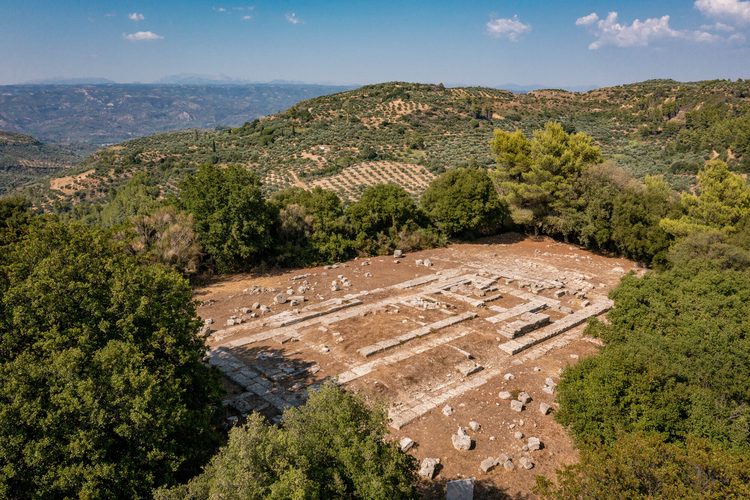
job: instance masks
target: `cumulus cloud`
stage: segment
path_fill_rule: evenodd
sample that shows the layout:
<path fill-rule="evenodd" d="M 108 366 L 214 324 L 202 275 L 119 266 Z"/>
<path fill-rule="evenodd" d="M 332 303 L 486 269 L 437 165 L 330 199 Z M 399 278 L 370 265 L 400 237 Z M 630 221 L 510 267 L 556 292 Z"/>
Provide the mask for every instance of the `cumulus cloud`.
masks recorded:
<path fill-rule="evenodd" d="M 494 19 L 487 23 L 487 31 L 489 35 L 499 38 L 507 38 L 513 42 L 518 42 L 526 34 L 530 32 L 532 28 L 530 24 L 525 24 L 520 21 L 517 15 L 512 19 L 505 18 L 501 19 Z"/>
<path fill-rule="evenodd" d="M 304 23 L 304 21 L 298 18 L 295 13 L 290 14 L 286 14 L 286 18 L 289 22 L 293 24 Z"/>
<path fill-rule="evenodd" d="M 140 13 L 132 13 L 128 15 L 128 18 L 134 21 L 137 21 L 144 20 L 144 15 Z"/>
<path fill-rule="evenodd" d="M 720 22 L 717 22 L 711 25 L 702 25 L 699 29 L 706 30 L 711 30 L 724 31 L 729 32 L 734 31 L 735 28 L 731 26 L 724 24 Z"/>
<path fill-rule="evenodd" d="M 130 41 L 151 41 L 163 39 L 164 37 L 156 34 L 150 31 L 142 32 L 138 32 L 130 34 L 123 34 L 123 39 Z"/>
<path fill-rule="evenodd" d="M 618 47 L 647 46 L 651 43 L 659 40 L 672 39 L 688 40 L 700 43 L 717 43 L 726 41 L 723 37 L 702 31 L 682 30 L 674 30 L 669 25 L 670 16 L 664 16 L 660 18 L 649 18 L 642 22 L 637 19 L 630 25 L 623 25 L 618 22 L 618 12 L 610 12 L 606 19 L 600 19 L 596 13 L 579 18 L 575 25 L 584 26 L 598 39 L 589 45 L 589 49 L 595 50 L 607 45 L 613 45 Z"/>
<path fill-rule="evenodd" d="M 241 20 L 248 20 L 252 19 L 252 16 L 248 15 L 246 15 L 242 17 Z"/>
<path fill-rule="evenodd" d="M 214 10 L 218 12 L 226 12 L 226 8 L 221 7 L 217 8 L 218 7 L 213 7 L 213 11 Z"/>
<path fill-rule="evenodd" d="M 694 4 L 695 8 L 699 10 L 702 14 L 708 17 L 721 18 L 730 18 L 737 22 L 743 23 L 750 23 L 750 1 L 730 0 L 696 0 Z"/>

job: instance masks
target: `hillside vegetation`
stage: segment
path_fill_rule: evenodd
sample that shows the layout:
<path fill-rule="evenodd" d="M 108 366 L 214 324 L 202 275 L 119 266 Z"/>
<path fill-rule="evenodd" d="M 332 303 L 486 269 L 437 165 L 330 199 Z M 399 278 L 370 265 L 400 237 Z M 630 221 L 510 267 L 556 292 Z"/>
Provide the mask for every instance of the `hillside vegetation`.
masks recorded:
<path fill-rule="evenodd" d="M 527 135 L 550 120 L 559 121 L 567 132 L 584 132 L 593 138 L 604 159 L 642 179 L 646 175 L 662 175 L 669 185 L 679 190 L 689 189 L 699 168 L 712 158 L 722 159 L 736 172 L 750 169 L 747 147 L 750 142 L 750 82 L 715 81 L 692 83 L 657 80 L 575 94 L 560 90 L 541 90 L 522 95 L 486 88 L 445 88 L 440 85 L 386 83 L 302 101 L 286 111 L 233 128 L 212 132 L 194 130 L 165 133 L 136 139 L 98 151 L 66 176 L 86 174 L 86 183 L 73 176 L 66 183 L 40 183 L 27 187 L 26 195 L 48 209 L 57 200 L 64 206 L 84 201 L 107 203 L 114 189 L 126 182 L 135 172 L 148 171 L 164 195 L 177 192 L 179 181 L 202 164 L 240 165 L 259 176 L 267 195 L 291 185 L 309 188 L 316 186 L 335 191 L 343 200 L 356 201 L 367 186 L 381 182 L 395 182 L 417 197 L 432 179 L 446 169 L 470 166 L 494 167 L 494 158 L 487 146 L 495 129 L 510 131 L 518 129 Z"/>
<path fill-rule="evenodd" d="M 44 144 L 31 136 L 0 130 L 0 196 L 17 188 L 35 181 L 41 177 L 45 177 L 78 164 L 84 158 L 61 148 Z"/>

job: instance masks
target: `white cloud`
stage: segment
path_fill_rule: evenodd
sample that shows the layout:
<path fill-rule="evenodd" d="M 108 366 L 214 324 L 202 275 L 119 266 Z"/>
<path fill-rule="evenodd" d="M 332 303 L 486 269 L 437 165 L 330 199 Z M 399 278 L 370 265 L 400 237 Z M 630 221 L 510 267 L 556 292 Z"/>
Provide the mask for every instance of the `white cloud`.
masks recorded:
<path fill-rule="evenodd" d="M 292 15 L 286 14 L 286 18 L 289 22 L 293 24 L 304 23 L 304 21 L 298 18 L 297 18 L 295 13 L 290 14 Z"/>
<path fill-rule="evenodd" d="M 218 12 L 226 12 L 226 9 L 222 7 L 216 8 L 217 7 L 213 7 L 213 11 L 214 10 Z"/>
<path fill-rule="evenodd" d="M 532 28 L 530 24 L 525 24 L 520 21 L 516 15 L 513 19 L 494 19 L 487 23 L 488 34 L 498 38 L 506 37 L 513 42 L 517 42 L 526 34 L 530 32 Z"/>
<path fill-rule="evenodd" d="M 702 25 L 699 29 L 706 30 L 710 30 L 725 31 L 729 32 L 734 31 L 735 28 L 731 26 L 724 24 L 720 22 L 717 22 L 711 25 Z"/>
<path fill-rule="evenodd" d="M 642 22 L 636 19 L 631 25 L 622 25 L 617 22 L 618 12 L 610 12 L 606 19 L 601 19 L 594 13 L 578 19 L 576 25 L 584 26 L 598 39 L 589 45 L 589 49 L 594 50 L 606 45 L 613 45 L 618 47 L 647 46 L 651 43 L 659 40 L 672 39 L 688 40 L 700 43 L 717 43 L 727 41 L 723 37 L 702 31 L 680 30 L 673 30 L 669 25 L 670 16 L 664 16 L 660 18 L 649 18 Z"/>
<path fill-rule="evenodd" d="M 248 15 L 246 15 L 242 17 L 241 20 L 248 20 L 252 19 L 252 16 Z"/>
<path fill-rule="evenodd" d="M 113 13 L 108 13 L 103 16 L 107 18 L 111 17 L 115 17 L 117 15 Z"/>
<path fill-rule="evenodd" d="M 708 17 L 723 18 L 730 18 L 741 23 L 750 23 L 750 1 L 730 0 L 696 0 L 694 6 L 703 14 Z"/>
<path fill-rule="evenodd" d="M 156 34 L 150 31 L 142 32 L 138 32 L 131 34 L 123 34 L 123 39 L 130 41 L 151 41 L 163 39 L 164 37 Z"/>
<path fill-rule="evenodd" d="M 581 25 L 588 26 L 593 24 L 597 22 L 599 19 L 598 15 L 595 13 L 593 13 L 586 16 L 580 18 L 576 20 L 576 25 Z"/>
<path fill-rule="evenodd" d="M 740 33 L 735 33 L 729 37 L 728 42 L 731 44 L 736 44 L 741 45 L 746 43 L 746 36 Z"/>
<path fill-rule="evenodd" d="M 140 13 L 132 13 L 128 15 L 128 18 L 134 21 L 137 21 L 144 20 L 144 15 Z"/>

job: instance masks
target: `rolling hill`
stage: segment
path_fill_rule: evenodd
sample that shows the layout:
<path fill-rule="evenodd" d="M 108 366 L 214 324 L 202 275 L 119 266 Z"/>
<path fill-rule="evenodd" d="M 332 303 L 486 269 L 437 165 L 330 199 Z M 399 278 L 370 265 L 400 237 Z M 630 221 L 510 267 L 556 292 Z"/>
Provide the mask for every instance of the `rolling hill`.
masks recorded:
<path fill-rule="evenodd" d="M 496 128 L 507 130 L 519 129 L 529 134 L 552 119 L 562 122 L 567 130 L 584 132 L 594 137 L 605 158 L 640 178 L 646 175 L 662 175 L 675 189 L 689 189 L 699 167 L 714 156 L 723 158 L 736 170 L 748 170 L 750 137 L 750 82 L 719 81 L 684 83 L 668 80 L 651 81 L 578 93 L 552 89 L 535 91 L 521 95 L 490 88 L 444 88 L 439 85 L 392 82 L 305 100 L 286 111 L 233 128 L 209 132 L 196 130 L 155 134 L 102 149 L 59 178 L 27 186 L 26 192 L 38 206 L 50 207 L 55 200 L 63 204 L 106 203 L 112 190 L 125 183 L 135 172 L 147 171 L 164 195 L 177 192 L 179 181 L 203 163 L 242 165 L 262 178 L 267 194 L 293 184 L 310 188 L 317 185 L 336 191 L 344 200 L 355 200 L 367 185 L 389 181 L 402 185 L 416 197 L 434 177 L 447 168 L 472 165 L 491 169 L 494 163 L 488 143 Z"/>
<path fill-rule="evenodd" d="M 30 136 L 0 130 L 0 196 L 37 179 L 42 176 L 46 176 L 71 167 L 81 162 L 84 158 L 59 147 L 44 144 L 40 141 Z"/>

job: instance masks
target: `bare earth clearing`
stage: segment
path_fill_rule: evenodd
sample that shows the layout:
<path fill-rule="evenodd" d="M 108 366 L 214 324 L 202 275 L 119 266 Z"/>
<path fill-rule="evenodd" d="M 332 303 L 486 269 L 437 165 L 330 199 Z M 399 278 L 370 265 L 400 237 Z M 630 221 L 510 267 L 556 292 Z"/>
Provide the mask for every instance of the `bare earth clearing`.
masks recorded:
<path fill-rule="evenodd" d="M 441 459 L 434 480 L 421 479 L 426 499 L 445 498 L 445 481 L 471 477 L 476 478 L 475 498 L 535 498 L 530 491 L 537 475 L 553 476 L 556 466 L 576 461 L 576 453 L 564 429 L 554 421 L 554 386 L 559 380 L 559 369 L 597 351 L 596 341 L 581 337 L 586 318 L 603 314 L 612 306 L 606 294 L 617 285 L 622 274 L 636 268 L 627 259 L 603 257 L 551 239 L 535 241 L 510 234 L 470 243 L 394 257 L 353 260 L 335 265 L 259 276 L 235 274 L 196 291 L 201 318 L 212 318 L 209 360 L 227 376 L 226 412 L 233 420 L 255 410 L 276 421 L 285 406 L 304 404 L 308 388 L 335 376 L 346 388 L 389 403 L 392 439 L 412 438 L 416 444 L 409 452 L 421 462 L 426 458 Z M 460 425 L 471 438 L 471 449 L 458 451 L 451 442 Z M 482 460 L 508 456 L 486 474 L 479 469 Z M 524 391 L 530 398 L 519 412 L 511 409 L 511 401 Z M 541 440 L 541 449 L 528 451 L 530 437 Z M 285 302 L 277 305 L 273 299 L 283 292 Z M 552 408 L 547 415 L 539 411 L 545 403 Z M 499 396 L 504 390 L 513 394 L 510 400 Z M 534 465 L 530 470 L 523 467 L 526 458 Z M 254 303 L 271 308 L 264 313 Z M 474 431 L 469 422 L 480 424 Z M 432 265 L 417 264 L 428 259 Z"/>

